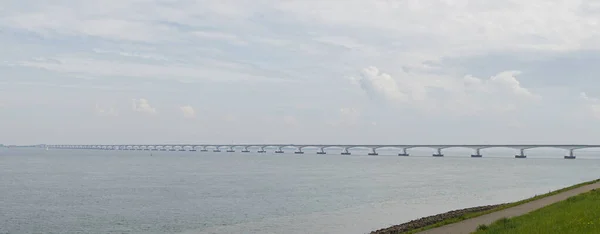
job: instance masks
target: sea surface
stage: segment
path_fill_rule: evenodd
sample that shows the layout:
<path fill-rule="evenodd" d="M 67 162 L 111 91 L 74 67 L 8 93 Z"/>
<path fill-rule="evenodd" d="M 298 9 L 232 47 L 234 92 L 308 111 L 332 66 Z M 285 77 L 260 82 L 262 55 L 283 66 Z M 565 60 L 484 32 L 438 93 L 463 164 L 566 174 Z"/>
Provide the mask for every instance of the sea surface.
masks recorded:
<path fill-rule="evenodd" d="M 600 177 L 600 151 L 578 151 L 576 160 L 564 160 L 565 150 L 547 149 L 528 150 L 528 159 L 514 159 L 515 149 L 483 150 L 484 158 L 470 158 L 471 150 L 446 150 L 444 158 L 431 158 L 432 150 L 410 151 L 411 157 L 394 156 L 398 151 L 380 151 L 380 156 L 366 156 L 367 151 L 353 151 L 353 155 L 343 156 L 331 149 L 326 156 L 307 151 L 304 155 L 284 154 L 136 151 L 57 150 L 0 148 L 0 233 L 262 233 L 364 233 L 425 216 L 462 208 L 515 201 Z"/>

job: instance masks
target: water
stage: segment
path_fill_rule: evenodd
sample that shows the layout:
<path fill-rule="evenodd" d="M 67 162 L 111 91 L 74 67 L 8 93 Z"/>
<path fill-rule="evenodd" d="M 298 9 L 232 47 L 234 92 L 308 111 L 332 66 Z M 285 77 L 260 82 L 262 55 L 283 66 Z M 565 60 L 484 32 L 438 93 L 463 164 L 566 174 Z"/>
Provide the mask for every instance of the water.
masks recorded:
<path fill-rule="evenodd" d="M 600 151 L 582 151 L 576 160 L 563 160 L 564 150 L 531 150 L 528 159 L 514 159 L 514 150 L 484 151 L 484 158 L 475 159 L 467 157 L 472 152 L 463 150 L 446 151 L 446 158 L 433 158 L 430 151 L 411 151 L 412 157 L 385 156 L 383 151 L 380 156 L 364 156 L 365 152 L 355 151 L 353 156 L 342 156 L 332 150 L 326 155 L 318 155 L 308 152 L 304 155 L 278 154 L 183 152 L 115 151 L 15 149 L 0 149 L 0 233 L 364 233 L 421 217 L 460 208 L 514 201 L 600 177 Z M 389 155 L 398 153 L 390 150 Z"/>

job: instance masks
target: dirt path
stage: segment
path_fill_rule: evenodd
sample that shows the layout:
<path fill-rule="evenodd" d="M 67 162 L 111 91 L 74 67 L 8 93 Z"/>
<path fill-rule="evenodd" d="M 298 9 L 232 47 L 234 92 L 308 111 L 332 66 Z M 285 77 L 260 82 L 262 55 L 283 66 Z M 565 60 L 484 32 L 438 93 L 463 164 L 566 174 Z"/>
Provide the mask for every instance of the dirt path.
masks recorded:
<path fill-rule="evenodd" d="M 595 189 L 600 189 L 600 182 L 595 183 L 570 190 L 554 195 L 503 210 L 455 223 L 432 229 L 421 232 L 419 234 L 467 234 L 475 231 L 477 227 L 482 224 L 489 225 L 495 221 L 505 217 L 509 218 L 511 217 L 523 215 L 535 210 L 566 199 L 573 196 Z"/>

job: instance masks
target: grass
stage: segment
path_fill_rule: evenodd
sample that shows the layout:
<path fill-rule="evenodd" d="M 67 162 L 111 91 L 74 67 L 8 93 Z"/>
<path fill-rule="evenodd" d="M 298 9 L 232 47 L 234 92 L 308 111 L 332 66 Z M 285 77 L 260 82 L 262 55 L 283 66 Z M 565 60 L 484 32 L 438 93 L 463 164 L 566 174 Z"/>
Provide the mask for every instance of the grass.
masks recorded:
<path fill-rule="evenodd" d="M 475 234 L 502 234 L 506 233 L 515 234 L 555 233 L 570 234 L 600 233 L 600 190 L 592 190 L 592 191 L 581 194 L 553 204 L 524 215 L 508 219 L 508 218 L 501 219 L 488 226 L 484 225 L 479 226 Z"/>
<path fill-rule="evenodd" d="M 478 212 L 469 213 L 462 216 L 445 220 L 432 225 L 427 226 L 422 228 L 412 230 L 404 233 L 411 234 L 431 229 L 450 224 L 459 222 L 464 220 L 481 216 L 487 214 L 513 207 L 550 196 L 566 191 L 587 185 L 595 183 L 600 182 L 600 179 L 597 180 L 595 180 L 578 184 L 568 187 L 554 191 L 541 195 L 537 195 L 531 198 L 512 203 L 509 203 L 490 210 Z M 486 227 L 477 227 L 480 228 L 488 228 Z"/>

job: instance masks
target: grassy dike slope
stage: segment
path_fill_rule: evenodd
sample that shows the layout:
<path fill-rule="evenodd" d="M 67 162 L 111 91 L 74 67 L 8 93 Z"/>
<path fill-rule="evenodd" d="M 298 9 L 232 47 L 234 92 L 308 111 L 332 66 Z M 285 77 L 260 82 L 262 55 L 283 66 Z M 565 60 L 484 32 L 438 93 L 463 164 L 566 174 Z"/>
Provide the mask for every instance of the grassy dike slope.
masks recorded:
<path fill-rule="evenodd" d="M 454 214 L 452 215 L 447 213 L 428 217 L 383 229 L 371 232 L 371 234 L 411 234 L 438 228 L 444 226 L 461 222 L 467 220 L 514 207 L 551 196 L 567 191 L 600 182 L 600 179 L 590 181 L 578 184 L 540 195 L 537 195 L 531 198 L 511 203 L 490 207 L 492 209 L 488 209 L 473 211 L 465 210 L 465 212 L 449 212 Z"/>
<path fill-rule="evenodd" d="M 592 190 L 592 191 L 578 195 L 542 208 L 522 216 L 501 219 L 488 226 L 481 225 L 475 234 L 499 234 L 503 233 L 520 234 L 551 233 L 572 234 L 600 233 L 600 190 Z"/>

